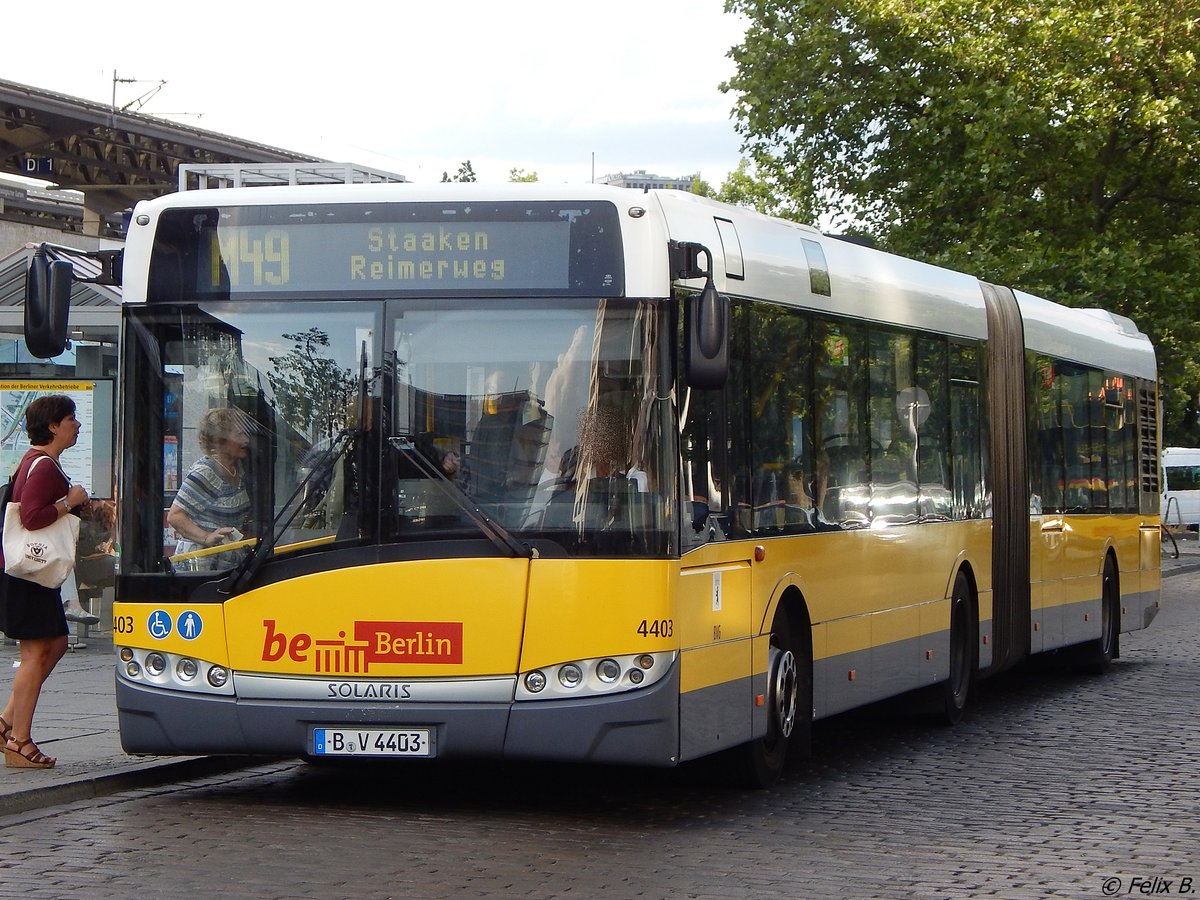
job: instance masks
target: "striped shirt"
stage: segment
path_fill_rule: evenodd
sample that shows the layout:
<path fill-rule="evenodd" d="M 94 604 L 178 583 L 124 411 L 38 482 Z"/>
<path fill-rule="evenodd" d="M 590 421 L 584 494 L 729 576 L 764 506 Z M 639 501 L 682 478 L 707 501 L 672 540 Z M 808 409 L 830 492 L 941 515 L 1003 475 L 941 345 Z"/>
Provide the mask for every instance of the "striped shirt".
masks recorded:
<path fill-rule="evenodd" d="M 196 461 L 185 476 L 174 501 L 197 525 L 207 531 L 228 527 L 244 530 L 250 514 L 250 500 L 241 478 L 234 485 L 227 482 L 220 472 L 218 465 L 211 457 L 205 456 Z"/>

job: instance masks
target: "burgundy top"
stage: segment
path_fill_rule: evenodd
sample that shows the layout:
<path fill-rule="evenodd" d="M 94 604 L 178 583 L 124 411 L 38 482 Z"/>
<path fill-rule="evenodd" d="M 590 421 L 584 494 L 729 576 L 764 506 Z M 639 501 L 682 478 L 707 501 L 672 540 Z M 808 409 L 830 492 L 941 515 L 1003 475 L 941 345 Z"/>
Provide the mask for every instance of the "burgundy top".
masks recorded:
<path fill-rule="evenodd" d="M 37 457 L 47 455 L 35 448 L 31 448 L 21 460 L 12 493 L 12 502 L 20 502 L 21 523 L 29 530 L 37 530 L 51 525 L 60 516 L 55 504 L 65 497 L 70 488 L 70 484 L 52 457 L 36 466 L 29 475 L 29 468 Z M 0 566 L 3 562 L 2 548 L 0 548 Z"/>

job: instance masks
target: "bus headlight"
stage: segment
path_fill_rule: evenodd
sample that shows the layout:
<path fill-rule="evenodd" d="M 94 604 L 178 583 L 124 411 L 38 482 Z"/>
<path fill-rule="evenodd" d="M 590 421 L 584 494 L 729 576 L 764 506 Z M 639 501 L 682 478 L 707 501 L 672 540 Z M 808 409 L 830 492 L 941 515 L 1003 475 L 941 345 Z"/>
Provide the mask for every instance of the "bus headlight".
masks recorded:
<path fill-rule="evenodd" d="M 118 659 L 117 674 L 120 679 L 152 688 L 190 692 L 213 693 L 230 696 L 235 694 L 230 671 L 224 666 L 216 665 L 191 657 L 158 650 L 149 650 L 123 646 L 116 649 Z"/>
<path fill-rule="evenodd" d="M 525 677 L 524 682 L 526 690 L 534 694 L 540 693 L 547 686 L 547 680 L 544 674 L 539 669 L 528 673 Z"/>
<path fill-rule="evenodd" d="M 515 697 L 516 701 L 543 699 L 582 699 L 647 687 L 667 676 L 676 655 L 673 651 L 566 661 L 552 667 L 556 678 L 548 679 L 544 669 L 529 670 L 519 678 Z"/>
<path fill-rule="evenodd" d="M 180 659 L 176 667 L 176 673 L 178 678 L 183 681 L 190 681 L 195 678 L 198 672 L 198 666 L 195 660 L 185 657 Z"/>
<path fill-rule="evenodd" d="M 573 689 L 579 686 L 583 679 L 583 675 L 582 671 L 578 665 L 572 663 L 559 667 L 558 679 L 562 686 L 569 689 Z"/>

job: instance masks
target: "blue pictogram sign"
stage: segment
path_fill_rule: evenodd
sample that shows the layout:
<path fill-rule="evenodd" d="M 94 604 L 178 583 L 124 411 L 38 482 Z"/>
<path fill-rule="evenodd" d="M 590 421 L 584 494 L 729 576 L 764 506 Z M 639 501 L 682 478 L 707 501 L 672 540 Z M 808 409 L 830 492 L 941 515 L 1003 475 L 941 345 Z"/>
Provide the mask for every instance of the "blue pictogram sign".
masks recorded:
<path fill-rule="evenodd" d="M 188 610 L 180 614 L 176 621 L 176 628 L 180 636 L 189 641 L 198 638 L 203 629 L 203 622 L 199 614 L 192 610 Z"/>
<path fill-rule="evenodd" d="M 147 621 L 147 630 L 151 637 L 160 640 L 165 638 L 171 634 L 172 630 L 172 620 L 170 615 L 163 610 L 157 609 L 150 614 Z"/>

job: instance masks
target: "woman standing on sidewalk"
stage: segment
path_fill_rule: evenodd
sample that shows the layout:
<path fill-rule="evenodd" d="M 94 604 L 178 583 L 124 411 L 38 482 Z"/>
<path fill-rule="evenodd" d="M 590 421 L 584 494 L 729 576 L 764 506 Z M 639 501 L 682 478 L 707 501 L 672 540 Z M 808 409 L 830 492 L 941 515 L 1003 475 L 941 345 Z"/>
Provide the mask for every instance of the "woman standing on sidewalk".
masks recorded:
<path fill-rule="evenodd" d="M 33 768 L 52 768 L 57 760 L 42 753 L 31 737 L 32 721 L 42 685 L 66 651 L 68 635 L 60 588 L 47 588 L 33 582 L 3 574 L 0 567 L 0 577 L 5 581 L 6 634 L 20 643 L 20 665 L 15 674 L 11 693 L 0 717 L 0 735 L 5 741 L 5 766 Z M 26 410 L 26 431 L 32 447 L 20 462 L 14 483 L 12 501 L 20 503 L 21 522 L 30 530 L 44 528 L 89 500 L 82 485 L 71 485 L 57 462 L 62 451 L 75 445 L 81 427 L 73 400 L 63 395 L 51 395 L 35 399 Z M 34 464 L 42 457 L 50 457 L 54 464 Z"/>

